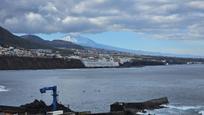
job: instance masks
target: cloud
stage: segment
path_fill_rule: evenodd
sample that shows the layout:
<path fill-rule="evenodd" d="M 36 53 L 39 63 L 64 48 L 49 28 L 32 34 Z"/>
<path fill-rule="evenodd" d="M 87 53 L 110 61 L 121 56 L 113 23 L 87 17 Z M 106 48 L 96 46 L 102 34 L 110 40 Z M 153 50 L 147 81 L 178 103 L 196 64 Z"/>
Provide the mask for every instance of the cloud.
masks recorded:
<path fill-rule="evenodd" d="M 203 29 L 204 21 L 204 2 L 200 0 L 132 0 L 118 0 L 116 1 L 106 0 L 48 0 L 20 0 L 16 1 L 6 0 L 1 0 L 0 9 L 0 25 L 16 33 L 53 33 L 57 32 L 68 33 L 98 33 L 108 31 L 132 31 L 141 34 L 146 35 L 150 38 L 169 39 L 204 39 L 204 33 Z"/>
<path fill-rule="evenodd" d="M 189 6 L 196 9 L 204 9 L 204 1 L 191 1 L 190 3 L 189 1 Z"/>
<path fill-rule="evenodd" d="M 32 23 L 36 23 L 44 21 L 43 17 L 39 14 L 37 13 L 30 12 L 27 14 L 25 14 L 25 17 L 28 22 Z"/>
<path fill-rule="evenodd" d="M 49 2 L 44 6 L 40 7 L 40 11 L 49 12 L 50 13 L 55 12 L 53 13 L 58 12 L 58 10 L 53 3 Z"/>

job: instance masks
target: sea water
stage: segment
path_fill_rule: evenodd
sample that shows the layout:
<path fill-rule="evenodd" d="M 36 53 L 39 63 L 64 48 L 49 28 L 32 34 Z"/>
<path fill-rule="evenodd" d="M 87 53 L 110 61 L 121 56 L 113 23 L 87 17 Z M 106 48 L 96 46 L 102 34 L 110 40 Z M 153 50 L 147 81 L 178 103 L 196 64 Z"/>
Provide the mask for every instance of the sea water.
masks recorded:
<path fill-rule="evenodd" d="M 162 115 L 173 115 L 177 114 L 184 115 L 199 115 L 203 114 L 204 108 L 204 65 L 171 65 L 169 66 L 150 66 L 138 68 L 107 68 L 95 69 L 66 69 L 44 70 L 20 70 L 0 71 L 0 105 L 19 105 L 31 102 L 35 99 L 39 99 L 44 100 L 47 104 L 51 104 L 52 99 L 51 94 L 53 92 L 48 92 L 44 94 L 40 94 L 39 89 L 43 87 L 57 85 L 59 96 L 58 98 L 59 102 L 65 105 L 69 105 L 72 110 L 79 111 L 106 112 L 110 110 L 110 104 L 117 102 L 138 102 L 156 98 L 164 97 L 164 96 L 168 97 L 170 104 L 165 108 L 147 112 L 146 114 L 151 113 Z"/>

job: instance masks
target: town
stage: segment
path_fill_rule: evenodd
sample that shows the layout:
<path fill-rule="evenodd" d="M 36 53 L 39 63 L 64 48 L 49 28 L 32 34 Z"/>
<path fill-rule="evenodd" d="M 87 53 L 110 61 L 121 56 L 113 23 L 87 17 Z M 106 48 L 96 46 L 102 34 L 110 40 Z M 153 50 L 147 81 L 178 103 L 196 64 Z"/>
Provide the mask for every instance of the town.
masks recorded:
<path fill-rule="evenodd" d="M 123 64 L 123 63 L 131 61 L 132 58 L 128 57 L 124 57 L 118 56 L 112 56 L 109 54 L 100 54 L 96 52 L 98 51 L 87 51 L 75 49 L 73 49 L 71 50 L 75 53 L 74 54 L 66 55 L 67 56 L 62 56 L 59 51 L 54 51 L 50 49 L 28 49 L 20 48 L 8 47 L 4 47 L 0 46 L 0 56 L 4 56 L 23 57 L 28 57 L 49 58 L 53 58 L 70 59 L 78 59 L 82 61 L 85 65 L 87 67 L 115 67 L 119 66 L 119 63 Z"/>
<path fill-rule="evenodd" d="M 66 60 L 69 59 L 77 59 L 81 61 L 85 66 L 86 67 L 90 68 L 101 67 L 131 67 L 136 66 L 155 65 L 159 65 L 178 64 L 202 64 L 203 60 L 196 59 L 192 60 L 192 59 L 179 58 L 163 57 L 159 57 L 145 56 L 135 55 L 128 53 L 119 52 L 113 51 L 103 51 L 102 49 L 98 50 L 94 49 L 85 50 L 75 49 L 71 49 L 71 51 L 75 53 L 67 55 L 64 55 L 58 51 L 50 49 L 29 49 L 9 47 L 4 47 L 0 46 L 0 56 L 4 56 L 21 57 L 41 58 L 57 58 Z"/>

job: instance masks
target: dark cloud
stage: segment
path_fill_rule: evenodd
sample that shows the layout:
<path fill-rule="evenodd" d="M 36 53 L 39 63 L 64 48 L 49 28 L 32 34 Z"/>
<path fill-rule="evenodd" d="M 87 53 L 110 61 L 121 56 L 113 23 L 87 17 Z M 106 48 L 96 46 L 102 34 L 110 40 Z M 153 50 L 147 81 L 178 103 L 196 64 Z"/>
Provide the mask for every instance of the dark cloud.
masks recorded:
<path fill-rule="evenodd" d="M 108 31 L 131 31 L 142 34 L 148 35 L 152 38 L 179 39 L 203 39 L 204 30 L 204 1 L 200 0 L 116 0 L 118 1 L 110 0 L 43 0 L 1 0 L 0 9 L 0 25 L 16 33 L 53 33 L 57 32 L 70 33 L 94 33 Z"/>

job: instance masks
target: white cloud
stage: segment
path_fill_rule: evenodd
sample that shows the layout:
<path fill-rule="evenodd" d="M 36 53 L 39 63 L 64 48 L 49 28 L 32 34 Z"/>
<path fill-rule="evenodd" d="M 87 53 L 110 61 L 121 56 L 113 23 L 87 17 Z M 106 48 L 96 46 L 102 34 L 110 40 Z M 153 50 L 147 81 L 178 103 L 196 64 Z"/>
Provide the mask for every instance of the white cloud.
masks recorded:
<path fill-rule="evenodd" d="M 40 7 L 40 10 L 47 12 L 52 12 L 50 13 L 54 12 L 54 13 L 58 11 L 58 10 L 53 3 L 49 2 L 44 6 Z"/>
<path fill-rule="evenodd" d="M 17 18 L 13 17 L 11 18 L 9 18 L 5 20 L 5 24 L 7 25 L 14 26 L 17 24 L 18 24 L 18 22 Z"/>
<path fill-rule="evenodd" d="M 68 16 L 66 17 L 62 20 L 63 25 L 64 24 L 66 24 L 75 23 L 83 19 L 81 18 L 79 18 L 71 16 Z"/>
<path fill-rule="evenodd" d="M 171 15 L 165 16 L 158 15 L 160 16 L 153 16 L 149 17 L 151 18 L 153 22 L 160 23 L 174 23 L 181 20 L 181 16 L 180 18 L 179 15 L 175 14 Z"/>
<path fill-rule="evenodd" d="M 189 33 L 188 34 L 193 38 L 203 38 L 204 36 L 203 37 L 204 29 L 204 23 L 200 23 L 202 24 L 194 24 L 189 26 L 188 29 Z"/>
<path fill-rule="evenodd" d="M 197 9 L 204 9 L 204 1 L 191 1 L 189 4 L 190 7 Z"/>
<path fill-rule="evenodd" d="M 37 13 L 30 12 L 26 14 L 25 13 L 25 18 L 26 18 L 28 22 L 32 23 L 36 23 L 44 21 L 43 17 L 39 14 Z"/>
<path fill-rule="evenodd" d="M 18 5 L 15 1 L 1 0 L 0 9 L 0 22 L 1 26 L 9 29 L 14 32 L 27 33 L 53 33 L 57 32 L 72 33 L 85 33 L 89 32 L 92 33 L 108 31 L 132 31 L 138 33 L 144 33 L 152 38 L 175 39 L 204 39 L 204 34 L 203 27 L 204 23 L 203 19 L 204 15 L 204 1 L 198 0 L 130 0 L 119 0 L 115 1 L 107 0 L 51 0 L 30 0 L 29 2 L 25 0 L 18 0 Z"/>

